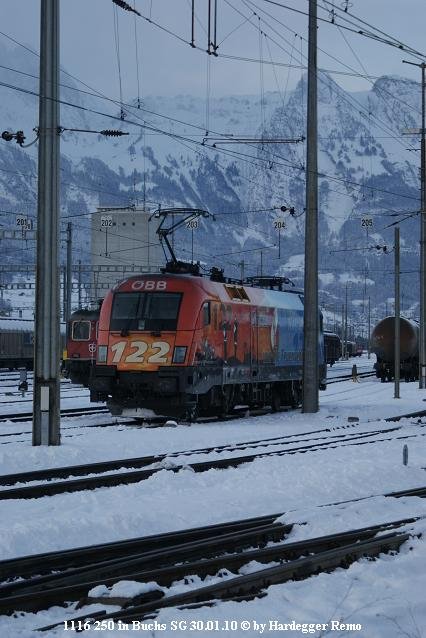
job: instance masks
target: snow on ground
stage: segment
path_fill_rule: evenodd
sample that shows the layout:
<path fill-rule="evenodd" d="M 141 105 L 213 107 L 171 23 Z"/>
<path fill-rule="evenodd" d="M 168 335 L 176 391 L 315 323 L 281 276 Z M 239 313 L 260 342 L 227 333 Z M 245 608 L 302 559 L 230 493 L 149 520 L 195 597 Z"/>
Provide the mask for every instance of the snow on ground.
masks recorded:
<path fill-rule="evenodd" d="M 162 470 L 142 483 L 37 499 L 1 501 L 0 534 L 0 559 L 156 533 L 271 513 L 282 514 L 282 521 L 296 523 L 288 541 L 414 516 L 426 517 L 426 501 L 419 498 L 392 499 L 381 496 L 386 492 L 425 485 L 426 431 L 415 419 L 406 419 L 397 424 L 382 421 L 387 416 L 425 409 L 424 394 L 415 383 L 401 383 L 401 399 L 393 399 L 393 384 L 383 384 L 376 377 L 331 384 L 322 394 L 319 414 L 283 413 L 232 421 L 150 429 L 118 425 L 107 428 L 90 427 L 64 431 L 63 444 L 57 448 L 31 448 L 29 440 L 0 445 L 1 474 L 32 469 L 167 452 L 290 434 L 308 439 L 315 435 L 302 434 L 326 428 L 336 428 L 333 434 L 361 432 L 401 425 L 402 430 L 378 438 L 407 434 L 413 437 L 284 456 L 263 458 L 239 467 L 200 473 L 184 470 L 176 474 Z M 396 638 L 404 635 L 419 638 L 425 635 L 426 611 L 424 604 L 426 546 L 424 540 L 415 538 L 404 545 L 398 556 L 384 556 L 374 562 L 361 560 L 348 569 L 268 588 L 268 597 L 244 603 L 218 603 L 215 607 L 189 610 L 162 610 L 157 619 L 166 629 L 138 633 L 149 636 L 218 635 L 212 631 L 172 631 L 170 620 L 217 620 L 223 628 L 225 621 L 251 621 L 248 631 L 221 631 L 222 635 L 260 636 L 254 622 L 268 624 L 263 635 L 274 636 L 280 634 L 268 625 L 269 621 L 309 623 L 326 623 L 333 620 L 362 624 L 362 631 L 316 631 L 315 636 L 360 636 L 367 638 Z M 0 618 L 0 636 L 34 637 L 33 628 L 80 614 L 73 609 L 54 608 L 40 613 Z M 355 360 L 359 369 L 371 369 L 374 361 L 364 358 L 339 363 L 332 367 L 332 375 L 348 374 Z M 63 419 L 63 427 L 94 424 L 108 420 L 107 414 Z M 0 433 L 30 430 L 31 423 L 9 424 L 0 424 Z M 108 636 L 139 635 L 135 632 L 115 630 L 94 634 Z M 402 465 L 402 449 L 405 442 L 409 449 L 409 466 Z M 74 635 L 61 629 L 43 634 L 49 637 Z M 414 525 L 415 532 L 426 531 L 424 519 Z M 348 416 L 359 416 L 360 422 L 348 427 Z M 285 635 L 302 636 L 305 631 L 284 631 Z M 187 463 L 207 456 L 177 458 Z M 362 499 L 356 502 L 323 506 L 355 498 Z M 80 406 L 81 398 L 68 401 Z"/>

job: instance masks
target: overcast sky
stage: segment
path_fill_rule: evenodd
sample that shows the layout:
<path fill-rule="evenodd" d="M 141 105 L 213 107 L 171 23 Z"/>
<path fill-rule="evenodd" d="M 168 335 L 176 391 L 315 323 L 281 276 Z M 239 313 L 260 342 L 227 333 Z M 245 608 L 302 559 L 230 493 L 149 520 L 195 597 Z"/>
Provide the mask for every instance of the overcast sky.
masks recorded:
<path fill-rule="evenodd" d="M 210 67 L 212 98 L 227 94 L 259 94 L 262 85 L 265 90 L 292 88 L 300 77 L 300 70 L 264 64 L 262 83 L 259 63 L 216 58 L 194 49 L 141 18 L 117 8 L 122 88 L 124 102 L 138 94 L 135 47 L 135 22 L 138 46 L 140 95 L 168 95 L 185 94 L 206 95 L 208 62 Z M 264 60 L 287 64 L 298 64 L 306 53 L 307 17 L 275 6 L 264 0 L 218 0 L 217 40 L 220 44 L 219 53 Z M 64 68 L 91 86 L 113 97 L 119 96 L 119 82 L 114 27 L 114 6 L 111 0 L 61 0 L 61 63 Z M 319 22 L 318 46 L 336 59 L 319 52 L 319 65 L 330 70 L 348 71 L 340 62 L 363 74 L 363 67 L 370 75 L 397 74 L 420 80 L 420 70 L 401 63 L 408 55 L 399 50 L 341 30 L 324 22 Z M 349 11 L 421 52 L 426 51 L 426 0 L 350 0 Z M 39 0 L 1 0 L 2 23 L 0 30 L 34 49 L 39 50 Z M 138 11 L 190 42 L 191 36 L 191 0 L 135 0 Z M 195 43 L 203 49 L 207 49 L 207 0 L 195 0 L 197 19 L 195 30 Z M 363 79 L 344 75 L 332 75 L 345 89 L 356 90 L 368 89 L 371 85 Z M 308 0 L 277 0 L 304 13 L 308 8 Z M 261 28 L 269 37 L 262 36 L 262 53 L 259 40 L 258 20 L 249 7 L 263 17 Z M 318 0 L 319 16 L 327 18 L 323 0 Z M 347 2 L 335 0 L 335 6 L 341 8 Z M 241 26 L 246 16 L 250 16 L 251 23 L 247 21 Z M 281 25 L 263 11 L 280 20 Z"/>

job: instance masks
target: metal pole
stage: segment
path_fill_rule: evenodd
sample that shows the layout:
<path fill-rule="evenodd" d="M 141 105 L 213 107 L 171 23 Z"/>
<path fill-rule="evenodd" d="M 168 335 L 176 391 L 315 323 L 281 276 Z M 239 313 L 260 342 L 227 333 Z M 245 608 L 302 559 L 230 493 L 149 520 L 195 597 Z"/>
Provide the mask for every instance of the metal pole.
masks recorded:
<path fill-rule="evenodd" d="M 422 118 L 421 141 L 421 243 L 420 247 L 421 255 L 420 294 L 420 355 L 419 388 L 426 389 L 426 158 L 425 129 L 426 125 L 425 92 L 425 72 L 426 64 L 422 63 L 421 67 L 422 73 Z"/>
<path fill-rule="evenodd" d="M 304 301 L 304 340 L 303 363 L 303 396 L 302 413 L 314 413 L 319 411 L 319 375 L 318 364 L 319 318 L 318 295 L 318 184 L 317 139 L 317 0 L 309 0 L 309 33 L 308 58 L 307 124 L 307 148 L 305 242 Z"/>
<path fill-rule="evenodd" d="M 422 81 L 421 85 L 422 97 L 421 96 L 422 108 L 421 145 L 421 187 L 420 240 L 420 319 L 419 342 L 419 389 L 426 389 L 426 116 L 425 99 L 426 81 L 425 76 L 426 62 L 416 63 L 404 60 L 402 62 L 420 67 L 422 72 Z"/>
<path fill-rule="evenodd" d="M 62 266 L 61 268 L 62 274 L 62 318 L 65 323 L 66 321 L 67 309 L 67 293 L 66 272 L 66 266 Z"/>
<path fill-rule="evenodd" d="M 82 295 L 81 294 L 81 260 L 79 260 L 78 263 L 78 308 L 81 308 Z"/>
<path fill-rule="evenodd" d="M 194 230 L 195 229 L 191 228 L 191 263 L 195 262 L 194 261 Z"/>
<path fill-rule="evenodd" d="M 344 304 L 342 304 L 341 313 L 341 341 L 342 345 L 341 358 L 343 359 L 345 358 L 344 337 Z"/>
<path fill-rule="evenodd" d="M 241 278 L 241 282 L 243 282 L 244 278 L 244 269 L 245 263 L 243 259 L 241 262 L 239 262 Z"/>
<path fill-rule="evenodd" d="M 400 398 L 400 232 L 399 227 L 395 227 L 394 232 L 395 270 L 395 353 L 394 357 L 395 361 L 394 380 L 394 398 Z"/>
<path fill-rule="evenodd" d="M 59 177 L 60 144 L 59 128 L 59 0 L 41 0 L 40 71 L 38 177 L 37 236 L 36 290 L 35 311 L 35 353 L 32 445 L 60 445 L 60 398 L 59 375 L 60 350 L 59 299 Z"/>
<path fill-rule="evenodd" d="M 371 328 L 371 312 L 370 295 L 368 298 L 368 359 L 370 359 L 371 355 L 370 348 Z"/>
<path fill-rule="evenodd" d="M 348 336 L 348 295 L 347 285 L 346 283 L 345 292 L 345 313 L 344 334 L 344 358 L 347 359 L 348 357 L 348 350 L 347 346 Z"/>
<path fill-rule="evenodd" d="M 67 226 L 67 237 L 66 241 L 67 247 L 66 275 L 66 315 L 65 319 L 68 324 L 71 315 L 72 297 L 72 223 L 68 221 Z"/>

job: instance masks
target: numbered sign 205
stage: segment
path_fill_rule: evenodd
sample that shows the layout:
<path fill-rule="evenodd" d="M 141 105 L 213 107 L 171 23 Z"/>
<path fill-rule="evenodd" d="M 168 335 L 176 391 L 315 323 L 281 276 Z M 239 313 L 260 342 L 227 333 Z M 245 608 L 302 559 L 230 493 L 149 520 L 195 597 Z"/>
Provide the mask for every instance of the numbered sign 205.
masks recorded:
<path fill-rule="evenodd" d="M 102 215 L 101 218 L 101 222 L 100 224 L 101 228 L 109 228 L 113 226 L 113 220 L 112 215 Z"/>
<path fill-rule="evenodd" d="M 368 229 L 373 227 L 373 218 L 371 217 L 364 217 L 362 218 L 361 219 L 361 227 Z"/>

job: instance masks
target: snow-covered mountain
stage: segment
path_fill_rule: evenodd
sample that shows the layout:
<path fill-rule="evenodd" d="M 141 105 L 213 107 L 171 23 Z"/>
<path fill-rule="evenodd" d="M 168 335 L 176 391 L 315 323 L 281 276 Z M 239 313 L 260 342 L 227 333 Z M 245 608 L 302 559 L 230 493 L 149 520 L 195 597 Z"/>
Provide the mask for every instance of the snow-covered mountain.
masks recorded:
<path fill-rule="evenodd" d="M 194 256 L 206 264 L 224 266 L 229 275 L 238 275 L 243 267 L 246 275 L 275 272 L 289 276 L 298 285 L 302 284 L 305 180 L 305 143 L 253 144 L 224 144 L 222 136 L 297 139 L 305 135 L 306 78 L 302 79 L 291 94 L 266 93 L 262 105 L 258 96 L 230 96 L 208 100 L 186 95 L 144 98 L 142 105 L 124 106 L 125 116 L 121 121 L 119 105 L 78 84 L 73 78 L 62 72 L 61 113 L 61 126 L 65 129 L 92 129 L 120 128 L 130 134 L 126 137 L 107 139 L 97 134 L 63 131 L 61 144 L 62 160 L 61 204 L 64 217 L 72 215 L 77 241 L 76 258 L 89 262 L 88 214 L 98 206 L 121 206 L 146 201 L 149 206 L 187 206 L 205 208 L 215 215 L 215 221 L 208 218 L 194 234 Z M 376 81 L 369 92 L 347 93 L 330 77 L 321 73 L 318 90 L 319 124 L 320 267 L 321 297 L 326 308 L 340 312 L 345 284 L 349 284 L 349 297 L 360 321 L 370 295 L 372 307 L 383 313 L 388 299 L 393 297 L 392 224 L 401 212 L 414 213 L 419 209 L 418 153 L 406 149 L 419 147 L 415 137 L 402 136 L 405 130 L 420 126 L 420 85 L 403 78 L 383 77 Z M 38 58 L 24 49 L 0 47 L 4 67 L 0 67 L 1 113 L 2 130 L 24 130 L 29 142 L 37 122 Z M 13 227 L 15 211 L 35 215 L 36 202 L 37 146 L 22 150 L 14 142 L 0 142 L 0 223 L 5 227 Z M 414 214 L 401 225 L 404 310 L 417 313 L 418 215 Z M 2 248 L 2 262 L 26 263 L 33 259 L 32 249 L 21 245 L 9 245 Z M 188 257 L 192 237 L 184 230 L 175 239 L 183 258 Z M 296 208 L 293 215 L 277 210 L 283 205 Z M 273 225 L 279 219 L 287 226 L 280 234 Z M 373 218 L 373 227 L 362 227 L 362 218 Z M 371 246 L 387 246 L 387 254 Z"/>

